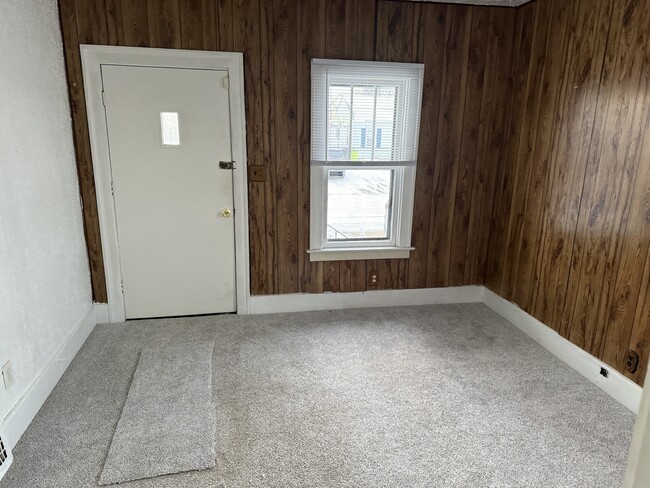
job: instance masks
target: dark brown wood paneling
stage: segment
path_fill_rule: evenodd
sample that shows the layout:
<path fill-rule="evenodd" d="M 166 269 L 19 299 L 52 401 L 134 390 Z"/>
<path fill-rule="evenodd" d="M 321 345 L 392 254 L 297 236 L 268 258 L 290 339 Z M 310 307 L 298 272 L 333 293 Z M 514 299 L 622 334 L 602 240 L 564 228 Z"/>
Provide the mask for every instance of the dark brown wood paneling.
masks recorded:
<path fill-rule="evenodd" d="M 427 277 L 426 284 L 430 287 L 443 287 L 449 284 L 450 259 L 452 247 L 453 225 L 460 150 L 462 146 L 462 128 L 465 106 L 465 93 L 467 80 L 469 43 L 471 31 L 472 8 L 464 6 L 459 8 L 449 5 L 448 9 L 444 59 L 441 72 L 442 84 L 433 180 L 433 191 L 430 216 Z"/>
<path fill-rule="evenodd" d="M 323 262 L 310 262 L 308 254 L 303 251 L 309 248 L 310 228 L 310 145 L 311 105 L 303 102 L 298 104 L 299 150 L 300 156 L 298 162 L 298 177 L 300 188 L 298 195 L 298 248 L 302 251 L 298 253 L 300 292 L 318 293 L 323 291 Z M 298 95 L 299 100 L 310 99 L 311 87 L 311 59 L 325 57 L 325 25 L 322 21 L 325 15 L 326 0 L 308 0 L 299 3 L 298 17 L 299 21 L 298 32 L 298 44 L 301 48 L 299 52 L 297 73 Z"/>
<path fill-rule="evenodd" d="M 466 255 L 467 245 L 470 235 L 477 236 L 481 222 L 474 222 L 477 226 L 470 229 L 470 218 L 473 192 L 477 166 L 476 162 L 477 156 L 480 121 L 483 107 L 482 102 L 484 91 L 490 11 L 482 8 L 476 8 L 473 12 L 470 30 L 470 41 L 467 62 L 467 79 L 465 91 L 465 107 L 462 122 L 461 144 L 459 156 L 459 162 L 453 212 L 452 212 L 449 281 L 449 286 L 456 286 L 465 284 L 466 270 L 470 263 Z"/>
<path fill-rule="evenodd" d="M 454 284 L 481 284 L 484 272 L 476 268 L 486 261 L 477 254 L 486 252 L 487 226 L 482 225 L 481 214 L 494 192 L 483 185 L 490 153 L 483 145 L 479 151 L 479 133 L 493 149 L 498 138 L 492 136 L 493 127 L 502 127 L 505 113 L 490 100 L 504 100 L 506 92 L 491 78 L 485 82 L 485 71 L 503 81 L 503 70 L 510 70 L 509 57 L 495 52 L 512 38 L 515 10 L 371 0 L 271 0 L 149 0 L 141 2 L 130 0 L 60 0 L 80 175 L 95 299 L 104 301 L 106 296 L 79 60 L 78 42 L 192 49 L 214 49 L 244 52 L 248 164 L 267 168 L 267 182 L 249 183 L 251 292 L 255 294 L 366 290 L 368 271 L 379 271 L 379 289 L 443 286 Z M 306 252 L 309 245 L 310 60 L 315 57 L 412 62 L 424 62 L 426 71 L 413 232 L 414 249 L 412 259 L 311 263 Z M 475 179 L 475 168 L 482 173 Z"/>
<path fill-rule="evenodd" d="M 87 124 L 79 44 L 87 41 L 79 38 L 76 19 L 77 15 L 74 1 L 69 1 L 60 5 L 60 14 L 61 24 L 65 27 L 62 31 L 66 68 L 71 109 L 72 124 L 80 191 L 83 204 L 83 222 L 93 289 L 94 300 L 98 302 L 107 302 L 107 296 L 99 224 L 97 204 Z M 103 17 L 99 11 L 93 22 L 103 22 Z"/>
<path fill-rule="evenodd" d="M 181 27 L 180 0 L 146 0 L 148 14 L 149 40 L 148 47 L 169 48 L 179 48 L 183 47 L 181 36 Z"/>
<path fill-rule="evenodd" d="M 297 14 L 296 2 L 289 0 L 274 0 L 273 63 L 275 119 L 275 130 L 282 136 L 275 139 L 275 168 L 276 174 L 275 203 L 277 234 L 277 253 L 278 293 L 298 293 L 298 200 L 297 195 L 298 177 L 297 84 L 297 55 L 296 36 Z"/>
<path fill-rule="evenodd" d="M 419 288 L 426 287 L 429 251 L 429 232 L 435 160 L 442 81 L 441 73 L 444 60 L 448 10 L 445 5 L 431 5 L 421 10 L 419 16 L 416 16 L 414 26 L 418 33 L 416 47 L 416 61 L 425 64 L 420 136 L 418 150 L 418 163 L 416 171 L 416 180 L 412 240 L 413 250 L 408 261 L 409 265 L 408 288 Z"/>
<path fill-rule="evenodd" d="M 121 26 L 123 34 L 123 38 L 118 38 L 115 41 L 111 40 L 111 44 L 116 45 L 133 46 L 146 47 L 150 44 L 148 20 L 147 2 L 140 0 L 121 0 L 121 4 L 122 22 Z M 59 2 L 62 5 L 66 2 Z M 64 23 L 63 31 L 66 27 Z"/>
<path fill-rule="evenodd" d="M 479 132 L 479 142 L 470 213 L 470 228 L 479 230 L 470 232 L 466 253 L 466 283 L 485 283 L 487 268 L 490 231 L 492 226 L 492 214 L 498 177 L 504 155 L 506 124 L 510 98 L 510 78 L 511 62 L 515 37 L 515 25 L 517 10 L 491 10 L 489 41 L 487 49 L 486 72 L 482 102 Z"/>
<path fill-rule="evenodd" d="M 202 7 L 201 0 L 187 0 L 180 5 L 181 11 L 180 24 L 183 48 L 199 50 L 203 48 L 203 34 Z M 243 28 L 240 32 L 245 31 Z"/>
<path fill-rule="evenodd" d="M 272 66 L 273 50 L 272 46 L 273 32 L 273 21 L 272 2 L 259 0 L 260 10 L 260 73 L 262 84 L 261 102 L 262 106 L 262 134 L 263 142 L 262 146 L 264 165 L 267 172 L 264 192 L 265 198 L 264 207 L 259 211 L 264 212 L 266 233 L 264 241 L 266 258 L 266 266 L 262 268 L 251 268 L 250 278 L 252 283 L 258 280 L 261 275 L 265 273 L 267 285 L 266 294 L 273 294 L 277 288 L 277 276 L 276 269 L 277 257 L 276 234 L 276 215 L 274 203 L 275 186 L 276 180 L 274 168 L 275 108 L 273 101 L 273 83 Z M 247 133 L 250 126 L 247 119 Z M 251 290 L 255 289 L 255 285 L 251 285 Z"/>
<path fill-rule="evenodd" d="M 650 172 L 648 164 L 650 131 L 650 3 L 621 0 L 606 2 L 584 0 L 568 3 L 561 0 L 547 0 L 519 10 L 518 19 L 522 35 L 532 31 L 530 60 L 518 55 L 513 63 L 513 78 L 517 86 L 524 77 L 528 80 L 521 103 L 516 86 L 511 107 L 510 138 L 494 211 L 487 284 L 498 293 L 511 300 L 579 346 L 623 372 L 625 351 L 630 347 L 640 354 L 642 367 L 629 377 L 641 384 L 648 359 L 650 324 L 648 320 L 648 254 L 650 246 Z M 501 223 L 509 220 L 506 235 Z"/>

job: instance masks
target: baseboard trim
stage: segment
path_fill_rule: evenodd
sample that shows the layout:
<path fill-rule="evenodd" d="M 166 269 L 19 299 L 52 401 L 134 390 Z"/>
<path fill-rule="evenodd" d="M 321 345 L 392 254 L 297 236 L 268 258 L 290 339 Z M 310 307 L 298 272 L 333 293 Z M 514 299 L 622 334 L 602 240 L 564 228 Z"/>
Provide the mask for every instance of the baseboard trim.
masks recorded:
<path fill-rule="evenodd" d="M 94 304 L 96 316 L 96 323 L 101 324 L 110 323 L 109 308 L 107 303 L 101 303 L 95 302 Z"/>
<path fill-rule="evenodd" d="M 26 391 L 19 399 L 0 426 L 0 430 L 9 449 L 13 449 L 48 397 L 73 359 L 96 325 L 96 312 L 94 303 L 79 321 L 73 330 Z"/>
<path fill-rule="evenodd" d="M 335 293 L 270 295 L 249 297 L 248 308 L 248 314 L 280 313 L 378 307 L 422 305 L 481 302 L 483 286 L 462 286 L 457 287 L 395 290 L 379 290 L 375 291 Z"/>
<path fill-rule="evenodd" d="M 512 324 L 584 377 L 636 414 L 638 412 L 642 394 L 642 388 L 608 365 L 561 336 L 555 331 L 524 311 L 513 303 L 506 300 L 485 287 L 482 302 Z M 607 379 L 600 374 L 601 368 L 605 368 L 609 373 Z"/>

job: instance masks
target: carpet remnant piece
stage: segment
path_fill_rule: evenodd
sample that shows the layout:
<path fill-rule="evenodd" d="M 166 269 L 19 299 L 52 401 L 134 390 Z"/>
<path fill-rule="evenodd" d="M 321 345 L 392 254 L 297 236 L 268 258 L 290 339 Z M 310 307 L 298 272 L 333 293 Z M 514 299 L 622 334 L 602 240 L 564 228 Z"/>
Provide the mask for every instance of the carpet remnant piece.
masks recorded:
<path fill-rule="evenodd" d="M 215 410 L 212 400 L 212 365 L 213 343 L 195 342 L 163 347 L 148 347 L 143 349 L 99 480 L 100 486 L 182 472 L 207 469 L 215 466 Z"/>

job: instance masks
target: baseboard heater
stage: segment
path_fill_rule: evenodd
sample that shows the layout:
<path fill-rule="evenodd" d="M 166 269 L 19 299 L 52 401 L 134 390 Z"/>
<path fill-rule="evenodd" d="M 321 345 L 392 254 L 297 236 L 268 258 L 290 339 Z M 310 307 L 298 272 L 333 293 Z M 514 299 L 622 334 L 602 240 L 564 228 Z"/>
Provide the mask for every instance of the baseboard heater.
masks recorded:
<path fill-rule="evenodd" d="M 3 438 L 0 434 L 0 480 L 1 480 L 9 468 L 13 460 L 11 452 Z"/>

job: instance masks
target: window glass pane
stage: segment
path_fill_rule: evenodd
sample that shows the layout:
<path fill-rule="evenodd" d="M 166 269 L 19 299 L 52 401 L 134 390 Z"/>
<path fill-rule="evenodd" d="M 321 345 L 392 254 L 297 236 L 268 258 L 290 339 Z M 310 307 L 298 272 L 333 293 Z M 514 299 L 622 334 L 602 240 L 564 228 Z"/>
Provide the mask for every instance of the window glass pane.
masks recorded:
<path fill-rule="evenodd" d="M 351 113 L 352 101 L 352 86 L 342 86 L 332 85 L 329 87 L 328 108 L 329 119 L 328 122 L 328 129 L 327 154 L 328 160 L 335 160 L 346 161 L 350 160 L 350 134 L 352 111 Z"/>
<path fill-rule="evenodd" d="M 395 138 L 397 118 L 396 110 L 397 102 L 397 87 L 391 87 L 383 86 L 377 88 L 377 101 L 375 121 L 375 141 L 373 155 L 373 161 L 384 161 L 399 160 L 402 156 L 399 154 L 395 154 L 396 148 L 396 142 Z"/>
<path fill-rule="evenodd" d="M 329 161 L 394 161 L 398 156 L 395 152 L 395 139 L 397 119 L 397 103 L 398 87 L 374 84 L 349 85 L 331 84 L 328 90 L 328 127 L 327 156 Z"/>
<path fill-rule="evenodd" d="M 327 239 L 331 241 L 390 239 L 392 203 L 393 169 L 359 169 L 351 170 L 344 170 L 328 170 L 328 179 Z"/>

